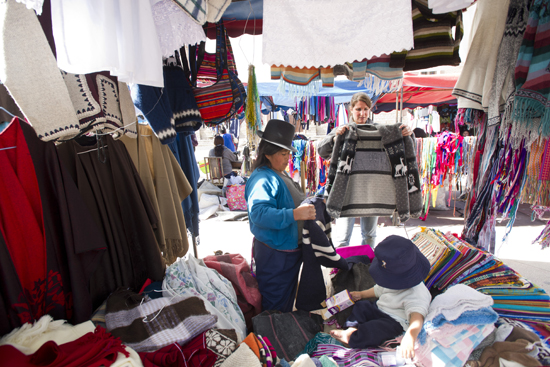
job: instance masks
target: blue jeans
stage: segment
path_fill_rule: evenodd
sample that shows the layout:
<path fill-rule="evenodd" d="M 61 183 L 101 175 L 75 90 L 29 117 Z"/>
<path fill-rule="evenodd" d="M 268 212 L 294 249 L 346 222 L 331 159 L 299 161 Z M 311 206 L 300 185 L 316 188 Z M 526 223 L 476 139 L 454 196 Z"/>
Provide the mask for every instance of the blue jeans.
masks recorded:
<path fill-rule="evenodd" d="M 337 247 L 349 246 L 349 244 L 356 217 L 344 217 L 336 219 L 336 223 L 333 240 L 334 246 Z M 373 249 L 376 245 L 376 234 L 378 217 L 360 217 L 360 223 L 362 240 L 361 245 L 369 244 Z"/>

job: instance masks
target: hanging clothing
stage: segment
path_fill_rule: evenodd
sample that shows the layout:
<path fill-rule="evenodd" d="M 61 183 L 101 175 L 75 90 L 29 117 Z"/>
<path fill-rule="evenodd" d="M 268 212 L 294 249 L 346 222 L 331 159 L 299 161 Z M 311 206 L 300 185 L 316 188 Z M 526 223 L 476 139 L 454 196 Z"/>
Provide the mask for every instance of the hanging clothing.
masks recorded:
<path fill-rule="evenodd" d="M 414 48 L 400 50 L 391 54 L 391 58 L 389 66 L 393 68 L 401 68 L 405 71 L 410 71 L 446 65 L 455 66 L 460 65 L 459 46 L 463 36 L 463 29 L 462 14 L 461 10 L 444 14 L 434 14 L 428 6 L 428 0 L 412 0 L 412 17 L 413 21 L 412 25 L 414 34 Z M 455 33 L 453 38 L 452 31 L 455 26 Z"/>
<path fill-rule="evenodd" d="M 3 25 L 2 40 L 2 56 L 0 62 L 0 78 L 28 121 L 32 124 L 39 138 L 46 141 L 53 140 L 66 135 L 76 135 L 79 130 L 79 124 L 70 98 L 47 40 L 34 12 L 14 0 L 10 0 L 0 4 L 0 16 Z M 23 72 L 21 62 L 25 62 L 25 67 Z"/>
<path fill-rule="evenodd" d="M 501 42 L 506 22 L 510 0 L 487 0 L 478 2 L 471 33 L 470 48 L 461 73 L 452 93 L 458 99 L 458 108 L 472 108 L 482 110 L 488 107 L 493 78 L 497 64 L 497 59 L 499 47 Z"/>
<path fill-rule="evenodd" d="M 106 131 L 122 130 L 124 133 L 129 132 L 131 136 L 135 137 L 136 129 L 135 124 L 137 120 L 134 107 L 128 87 L 125 83 L 118 82 L 116 77 L 112 77 L 108 72 L 102 72 L 83 75 L 72 74 L 61 71 L 65 84 L 70 96 L 79 124 L 79 129 L 81 130 L 92 127 Z"/>
<path fill-rule="evenodd" d="M 264 5 L 263 34 L 263 62 L 272 65 L 283 65 L 297 68 L 326 67 L 398 51 L 411 49 L 413 45 L 411 10 L 411 0 L 390 0 L 383 2 L 374 2 L 369 4 L 369 12 L 356 11 L 364 6 L 363 0 L 348 1 L 345 6 L 330 0 L 319 1 L 312 7 L 310 3 L 287 0 L 265 0 Z M 363 37 L 350 37 L 351 34 L 360 35 L 379 35 L 374 42 L 364 42 Z"/>
<path fill-rule="evenodd" d="M 92 312 L 91 299 L 88 284 L 106 245 L 69 173 L 61 163 L 53 143 L 46 143 L 40 140 L 31 126 L 15 117 L 9 126 L 0 135 L 0 148 L 17 146 L 13 149 L 0 151 L 1 168 L 0 183 L 4 188 L 0 190 L 0 269 L 1 309 L 5 316 L 0 323 L 0 333 L 4 334 L 26 322 L 33 322 L 46 313 L 57 319 L 64 319 L 74 323 L 80 323 L 90 318 Z M 29 246 L 19 246 L 26 242 Z"/>
<path fill-rule="evenodd" d="M 57 146 L 60 157 L 73 178 L 92 215 L 94 223 L 107 243 L 107 250 L 90 282 L 93 308 L 97 308 L 116 288 L 123 286 L 139 290 L 148 278 L 157 282 L 164 278 L 165 265 L 152 228 L 157 226 L 158 220 L 148 195 L 126 148 L 121 141 L 116 141 L 109 135 L 90 138 L 96 145 L 82 145 L 73 140 Z"/>
<path fill-rule="evenodd" d="M 159 140 L 148 125 L 139 124 L 138 129 L 138 139 L 132 139 L 124 136 L 119 139 L 124 143 L 145 187 L 159 221 L 155 233 L 160 249 L 167 264 L 173 263 L 178 257 L 182 257 L 187 253 L 189 246 L 182 204 L 183 200 L 191 194 L 192 188 L 173 154 L 166 145 L 161 144 Z"/>
<path fill-rule="evenodd" d="M 182 206 L 185 218 L 185 222 L 187 227 L 195 237 L 199 235 L 199 220 L 198 215 L 199 211 L 199 207 L 197 191 L 197 184 L 200 178 L 200 171 L 195 156 L 191 136 L 185 133 L 179 133 L 176 137 L 176 141 L 168 145 L 183 171 L 192 189 L 191 194 L 183 201 Z"/>
<path fill-rule="evenodd" d="M 550 57 L 550 49 L 547 38 L 547 30 L 550 24 L 550 2 L 546 0 L 536 0 L 531 5 L 527 26 L 517 60 L 515 71 L 516 94 L 514 100 L 512 119 L 522 125 L 530 126 L 537 117 L 541 118 L 540 134 L 544 137 L 550 136 L 550 70 L 547 61 Z"/>
<path fill-rule="evenodd" d="M 175 2 L 171 0 L 155 0 L 151 2 L 153 18 L 158 36 L 161 50 L 163 57 L 169 57 L 173 55 L 175 51 L 186 45 L 195 45 L 202 41 L 206 42 L 206 36 L 203 28 L 186 12 Z"/>
<path fill-rule="evenodd" d="M 76 74 L 86 74 L 106 70 L 121 81 L 127 83 L 148 85 L 162 88 L 164 86 L 162 68 L 162 52 L 153 17 L 150 0 L 93 0 L 77 0 L 69 2 L 58 0 L 51 0 L 53 34 L 56 48 L 57 64 L 64 71 Z"/>
<path fill-rule="evenodd" d="M 504 111 L 507 100 L 512 96 L 515 91 L 514 77 L 513 76 L 515 63 L 518 55 L 527 23 L 528 6 L 531 0 L 510 0 L 507 18 L 501 43 L 498 51 L 497 62 L 488 103 L 488 125 L 500 124 L 501 118 L 500 114 Z"/>

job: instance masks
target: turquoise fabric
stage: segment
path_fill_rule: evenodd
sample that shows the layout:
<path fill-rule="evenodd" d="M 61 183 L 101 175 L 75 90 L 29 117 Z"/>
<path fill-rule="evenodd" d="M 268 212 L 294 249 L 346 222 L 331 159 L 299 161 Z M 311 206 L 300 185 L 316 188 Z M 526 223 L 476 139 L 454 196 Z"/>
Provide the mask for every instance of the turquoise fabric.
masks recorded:
<path fill-rule="evenodd" d="M 298 231 L 297 222 L 294 218 L 293 211 L 295 208 L 291 194 L 283 180 L 276 172 L 269 168 L 264 166 L 259 168 L 254 171 L 247 182 L 245 190 L 245 197 L 248 209 L 250 230 L 256 239 L 277 250 L 291 250 L 298 248 Z"/>

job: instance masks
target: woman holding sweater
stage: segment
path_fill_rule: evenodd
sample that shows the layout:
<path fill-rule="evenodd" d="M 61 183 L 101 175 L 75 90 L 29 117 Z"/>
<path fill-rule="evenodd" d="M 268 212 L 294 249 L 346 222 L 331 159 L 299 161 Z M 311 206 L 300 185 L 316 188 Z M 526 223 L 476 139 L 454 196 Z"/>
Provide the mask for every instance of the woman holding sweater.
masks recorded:
<path fill-rule="evenodd" d="M 331 157 L 336 136 L 345 134 L 348 130 L 351 124 L 359 125 L 374 124 L 369 118 L 372 102 L 366 93 L 360 92 L 353 95 L 351 99 L 350 105 L 352 116 L 352 120 L 349 125 L 341 126 L 335 129 L 317 144 L 318 154 L 324 159 L 328 159 Z M 334 245 L 338 247 L 348 246 L 352 233 L 355 221 L 355 217 L 341 217 L 336 220 L 336 228 L 334 238 Z M 362 245 L 370 245 L 373 249 L 376 244 L 376 233 L 378 216 L 360 217 L 360 223 L 362 239 Z M 403 125 L 401 127 L 403 136 L 413 135 L 410 127 Z M 357 161 L 362 156 L 357 154 L 354 164 L 358 164 Z M 368 166 L 370 162 L 360 162 L 359 164 Z"/>
<path fill-rule="evenodd" d="M 258 135 L 262 139 L 258 147 L 257 156 L 252 168 L 253 172 L 246 184 L 245 193 L 248 209 L 250 229 L 254 236 L 253 249 L 253 260 L 256 266 L 255 273 L 262 299 L 262 310 L 278 310 L 282 312 L 292 312 L 297 286 L 298 276 L 302 260 L 300 244 L 301 230 L 304 220 L 315 219 L 316 213 L 313 204 L 300 205 L 305 196 L 299 185 L 291 179 L 285 171 L 288 164 L 290 151 L 297 151 L 291 146 L 294 135 L 294 126 L 282 120 L 270 120 L 263 131 L 257 131 Z"/>

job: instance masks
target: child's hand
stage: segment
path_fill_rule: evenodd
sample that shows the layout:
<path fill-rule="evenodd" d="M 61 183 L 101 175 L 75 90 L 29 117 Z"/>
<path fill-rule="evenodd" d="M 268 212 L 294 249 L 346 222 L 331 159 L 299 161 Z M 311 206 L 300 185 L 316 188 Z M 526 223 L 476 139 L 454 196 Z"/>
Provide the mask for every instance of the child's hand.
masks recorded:
<path fill-rule="evenodd" d="M 409 333 L 405 333 L 401 342 L 400 346 L 400 350 L 401 358 L 414 358 L 415 354 L 414 347 L 415 341 L 413 337 Z"/>
<path fill-rule="evenodd" d="M 362 299 L 362 293 L 357 291 L 352 291 L 351 293 L 350 291 L 351 298 L 354 302 L 358 301 Z"/>

